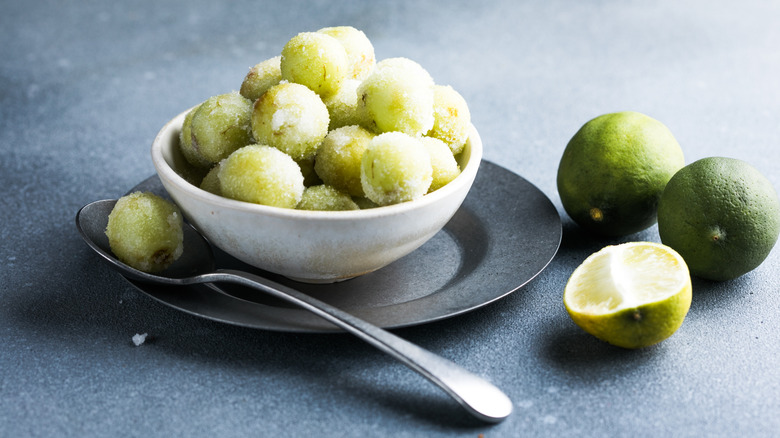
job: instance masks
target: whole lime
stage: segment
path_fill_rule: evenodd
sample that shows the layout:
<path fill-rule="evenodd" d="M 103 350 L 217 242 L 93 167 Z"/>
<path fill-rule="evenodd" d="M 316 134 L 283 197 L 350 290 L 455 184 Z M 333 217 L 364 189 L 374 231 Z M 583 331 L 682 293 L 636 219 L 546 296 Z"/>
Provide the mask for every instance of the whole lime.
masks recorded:
<path fill-rule="evenodd" d="M 736 158 L 710 157 L 693 162 L 679 171 L 669 182 L 661 198 L 658 209 L 658 227 L 662 242 L 678 251 L 686 261 L 692 274 L 702 278 L 719 281 L 736 278 L 758 267 L 770 253 L 780 233 L 780 200 L 770 181 L 751 165 Z"/>
<path fill-rule="evenodd" d="M 684 155 L 678 143 L 668 128 L 662 123 L 641 113 L 628 111 L 601 115 L 589 121 L 579 129 L 566 146 L 558 168 L 557 186 L 563 206 L 570 217 L 583 228 L 602 235 L 611 236 L 623 236 L 646 229 L 655 223 L 658 201 L 666 184 L 675 172 L 684 166 Z"/>

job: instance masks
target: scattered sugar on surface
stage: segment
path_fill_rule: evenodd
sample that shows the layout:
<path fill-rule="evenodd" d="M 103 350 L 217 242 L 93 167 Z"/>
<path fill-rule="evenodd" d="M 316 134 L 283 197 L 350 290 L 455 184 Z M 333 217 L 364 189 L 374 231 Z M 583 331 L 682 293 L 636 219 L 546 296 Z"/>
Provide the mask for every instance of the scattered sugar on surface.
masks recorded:
<path fill-rule="evenodd" d="M 142 334 L 136 334 L 132 337 L 132 341 L 135 346 L 139 346 L 143 344 L 146 340 L 148 333 L 144 333 Z"/>

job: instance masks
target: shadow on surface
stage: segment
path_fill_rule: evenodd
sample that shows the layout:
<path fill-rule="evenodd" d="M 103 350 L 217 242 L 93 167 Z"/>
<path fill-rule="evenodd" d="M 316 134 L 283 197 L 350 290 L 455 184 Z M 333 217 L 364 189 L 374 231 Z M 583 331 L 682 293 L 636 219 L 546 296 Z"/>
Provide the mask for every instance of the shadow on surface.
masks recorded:
<path fill-rule="evenodd" d="M 642 241 L 649 241 L 660 242 L 657 231 L 657 226 L 652 226 L 646 229 L 626 236 L 616 237 L 602 236 L 588 231 L 582 228 L 574 222 L 563 212 L 561 214 L 562 218 L 563 234 L 561 249 L 570 252 L 582 252 L 588 254 L 599 250 L 608 245 L 614 245 L 627 242 Z"/>
<path fill-rule="evenodd" d="M 563 232 L 561 246 L 561 250 L 565 250 L 568 252 L 580 252 L 584 251 L 591 252 L 611 243 L 613 239 L 604 238 L 587 232 L 571 220 L 565 213 L 561 213 L 562 219 L 562 226 Z"/>
<path fill-rule="evenodd" d="M 572 323 L 563 323 L 550 330 L 545 336 L 540 339 L 541 356 L 543 360 L 571 375 L 582 377 L 599 374 L 603 372 L 612 375 L 631 371 L 637 366 L 653 357 L 658 346 L 653 346 L 638 350 L 633 350 L 616 347 L 598 339 L 580 329 Z"/>

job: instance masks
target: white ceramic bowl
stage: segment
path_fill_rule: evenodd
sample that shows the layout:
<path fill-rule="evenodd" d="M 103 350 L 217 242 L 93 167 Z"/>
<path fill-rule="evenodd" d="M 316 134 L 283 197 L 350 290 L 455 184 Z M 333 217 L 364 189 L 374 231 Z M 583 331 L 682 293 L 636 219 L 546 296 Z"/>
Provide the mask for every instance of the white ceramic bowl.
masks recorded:
<path fill-rule="evenodd" d="M 306 211 L 258 205 L 220 197 L 200 189 L 181 177 L 189 166 L 178 149 L 179 135 L 186 111 L 167 123 L 156 136 L 151 149 L 153 163 L 164 187 L 180 208 L 188 221 L 201 231 L 212 243 L 227 253 L 253 266 L 303 282 L 320 283 L 339 281 L 371 272 L 385 266 L 418 248 L 437 233 L 457 211 L 472 185 L 482 158 L 482 142 L 477 132 L 472 125 L 469 139 L 460 158 L 461 173 L 454 181 L 434 192 L 414 201 L 371 209 L 352 211 Z"/>

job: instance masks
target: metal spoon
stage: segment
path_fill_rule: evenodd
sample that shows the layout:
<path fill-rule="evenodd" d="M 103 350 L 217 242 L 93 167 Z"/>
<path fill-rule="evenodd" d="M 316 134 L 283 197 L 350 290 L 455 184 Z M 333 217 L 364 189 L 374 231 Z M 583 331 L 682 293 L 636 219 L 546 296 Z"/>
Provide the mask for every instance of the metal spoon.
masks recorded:
<path fill-rule="evenodd" d="M 500 422 L 512 412 L 512 402 L 505 394 L 492 384 L 446 359 L 438 356 L 367 322 L 291 288 L 247 272 L 233 270 L 215 269 L 213 253 L 210 244 L 193 228 L 185 223 L 184 232 L 184 254 L 170 267 L 158 275 L 146 273 L 135 269 L 118 260 L 111 251 L 105 232 L 109 214 L 117 200 L 103 200 L 91 203 L 81 208 L 76 216 L 76 225 L 81 235 L 88 245 L 128 278 L 144 282 L 181 286 L 202 283 L 229 282 L 251 287 L 306 309 L 349 332 L 397 359 L 441 388 L 475 417 L 485 422 L 494 423 Z"/>

